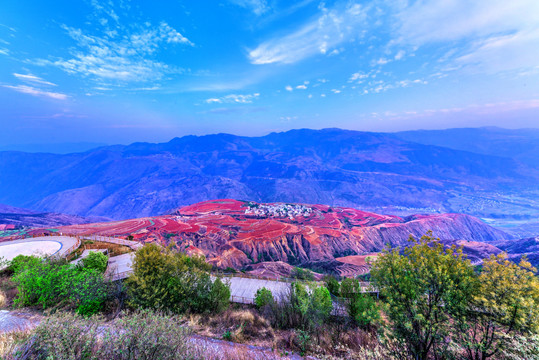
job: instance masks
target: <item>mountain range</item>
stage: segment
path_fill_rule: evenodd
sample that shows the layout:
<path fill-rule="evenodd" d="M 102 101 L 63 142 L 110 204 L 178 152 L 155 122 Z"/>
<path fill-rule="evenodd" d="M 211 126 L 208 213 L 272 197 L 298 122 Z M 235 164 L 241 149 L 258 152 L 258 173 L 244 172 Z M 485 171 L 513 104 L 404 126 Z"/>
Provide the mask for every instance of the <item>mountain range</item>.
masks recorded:
<path fill-rule="evenodd" d="M 432 214 L 450 212 L 473 215 L 522 237 L 535 235 L 539 215 L 539 198 L 538 131 L 481 128 L 393 133 L 378 133 L 333 129 L 314 130 L 300 129 L 258 137 L 248 137 L 223 134 L 175 138 L 165 143 L 139 143 L 101 147 L 84 152 L 61 154 L 8 151 L 0 152 L 0 203 L 35 209 L 39 211 L 122 219 L 160 215 L 179 207 L 211 199 L 230 198 L 261 202 L 317 203 L 332 206 L 352 207 L 384 214 L 407 215 L 421 213 Z"/>

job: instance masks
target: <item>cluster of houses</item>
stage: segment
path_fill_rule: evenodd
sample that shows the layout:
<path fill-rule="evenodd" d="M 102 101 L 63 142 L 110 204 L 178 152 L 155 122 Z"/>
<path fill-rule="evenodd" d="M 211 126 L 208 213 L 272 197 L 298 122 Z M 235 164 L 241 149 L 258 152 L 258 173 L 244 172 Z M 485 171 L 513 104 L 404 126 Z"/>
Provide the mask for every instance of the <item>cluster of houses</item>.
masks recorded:
<path fill-rule="evenodd" d="M 310 216 L 313 210 L 309 207 L 301 205 L 295 204 L 256 204 L 252 203 L 245 211 L 245 215 L 254 215 L 258 217 L 278 217 L 285 218 L 287 217 L 292 220 L 297 217 L 301 216 L 306 217 Z"/>

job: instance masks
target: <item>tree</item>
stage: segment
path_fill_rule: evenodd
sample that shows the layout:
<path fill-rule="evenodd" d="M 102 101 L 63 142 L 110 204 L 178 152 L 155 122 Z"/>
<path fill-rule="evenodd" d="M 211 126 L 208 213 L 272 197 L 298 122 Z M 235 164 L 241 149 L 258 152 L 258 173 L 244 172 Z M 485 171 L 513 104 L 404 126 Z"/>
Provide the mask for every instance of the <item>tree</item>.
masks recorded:
<path fill-rule="evenodd" d="M 473 268 L 460 249 L 453 247 L 444 250 L 443 245 L 429 232 L 418 240 L 410 236 L 409 240 L 410 244 L 401 255 L 397 249 L 386 249 L 372 267 L 371 274 L 374 284 L 379 290 L 382 297 L 387 304 L 387 314 L 390 321 L 391 336 L 409 356 L 415 359 L 426 360 L 431 353 L 443 354 L 447 345 L 446 339 L 450 332 L 450 314 L 452 310 L 464 307 L 468 300 L 474 283 L 474 275 Z"/>
<path fill-rule="evenodd" d="M 328 275 L 324 277 L 324 281 L 330 293 L 331 294 L 335 296 L 340 296 L 341 291 L 340 288 L 341 286 L 339 282 L 334 276 Z"/>
<path fill-rule="evenodd" d="M 100 273 L 104 273 L 107 267 L 108 263 L 108 257 L 101 252 L 97 252 L 91 251 L 85 259 L 84 257 L 81 261 L 83 267 L 87 269 L 91 269 L 95 270 Z"/>
<path fill-rule="evenodd" d="M 362 327 L 367 328 L 371 326 L 380 319 L 380 309 L 375 299 L 369 294 L 357 293 L 351 298 L 349 304 L 347 308 L 349 316 L 354 320 L 356 324 Z"/>
<path fill-rule="evenodd" d="M 504 253 L 497 256 L 492 255 L 488 260 L 484 261 L 482 270 L 475 283 L 474 293 L 468 306 L 455 315 L 455 340 L 465 349 L 468 360 L 483 360 L 497 355 L 507 347 L 514 338 L 539 333 L 539 279 L 535 276 L 536 271 L 526 259 L 522 259 L 518 265 L 508 260 Z"/>
<path fill-rule="evenodd" d="M 274 301 L 274 299 L 272 293 L 268 288 L 262 287 L 257 290 L 254 301 L 255 305 L 260 309 L 267 305 L 268 305 Z"/>
<path fill-rule="evenodd" d="M 218 279 L 212 281 L 209 272 L 211 267 L 203 257 L 190 257 L 184 254 L 173 251 L 169 248 L 162 248 L 155 244 L 148 244 L 137 251 L 133 263 L 133 274 L 126 280 L 131 305 L 142 308 L 161 309 L 178 313 L 182 313 L 189 310 L 195 312 L 220 311 L 228 306 L 230 297 L 229 286 Z"/>
<path fill-rule="evenodd" d="M 361 292 L 361 287 L 359 282 L 357 279 L 349 278 L 345 278 L 341 283 L 340 290 L 341 296 L 345 298 L 351 299 L 352 298 L 357 294 Z"/>

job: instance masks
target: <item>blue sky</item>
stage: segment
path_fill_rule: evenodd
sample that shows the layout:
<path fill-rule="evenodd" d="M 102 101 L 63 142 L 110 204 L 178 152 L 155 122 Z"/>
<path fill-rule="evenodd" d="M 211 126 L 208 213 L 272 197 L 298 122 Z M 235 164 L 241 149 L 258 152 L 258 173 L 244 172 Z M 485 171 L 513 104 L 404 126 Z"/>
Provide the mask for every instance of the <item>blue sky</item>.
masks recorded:
<path fill-rule="evenodd" d="M 295 128 L 337 127 L 373 131 L 393 131 L 424 128 L 430 129 L 495 125 L 509 128 L 539 127 L 539 4 L 538 0 L 486 1 L 452 0 L 424 1 L 385 0 L 362 1 L 289 1 L 267 0 L 177 1 L 35 1 L 19 0 L 0 3 L 0 144 L 79 142 L 127 143 L 137 141 L 166 141 L 175 136 L 224 132 L 246 135 L 258 135 Z"/>

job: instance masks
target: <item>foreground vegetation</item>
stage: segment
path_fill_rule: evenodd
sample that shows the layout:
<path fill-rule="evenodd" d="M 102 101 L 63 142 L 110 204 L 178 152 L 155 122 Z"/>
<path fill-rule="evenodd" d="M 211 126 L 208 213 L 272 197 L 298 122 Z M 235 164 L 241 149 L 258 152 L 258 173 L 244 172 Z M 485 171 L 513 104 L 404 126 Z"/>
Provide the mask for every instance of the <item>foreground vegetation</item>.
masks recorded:
<path fill-rule="evenodd" d="M 210 267 L 202 257 L 192 257 L 154 245 L 146 245 L 136 253 L 132 276 L 123 283 L 110 281 L 104 274 L 104 254 L 93 255 L 76 267 L 56 259 L 41 259 L 33 257 L 16 257 L 7 270 L 19 292 L 14 302 L 17 306 L 36 306 L 54 311 L 72 309 L 76 315 L 69 312 L 47 318 L 33 331 L 4 337 L 4 356 L 9 359 L 98 359 L 145 359 L 252 358 L 252 355 L 241 355 L 232 348 L 232 357 L 223 357 L 224 352 L 213 353 L 193 340 L 193 332 L 239 343 L 259 344 L 269 349 L 287 349 L 324 358 L 375 359 L 464 359 L 474 360 L 495 359 L 539 359 L 539 282 L 534 268 L 524 259 L 518 264 L 509 261 L 503 254 L 486 259 L 481 268 L 475 268 L 457 247 L 444 248 L 430 233 L 418 240 L 410 238 L 409 246 L 403 249 L 386 249 L 372 266 L 371 283 L 379 292 L 380 298 L 363 292 L 358 279 L 337 280 L 327 276 L 324 283 L 305 281 L 293 283 L 285 294 L 273 294 L 267 288 L 258 289 L 253 306 L 229 306 L 230 290 L 226 283 L 210 275 Z M 98 312 L 110 318 L 95 317 Z"/>

